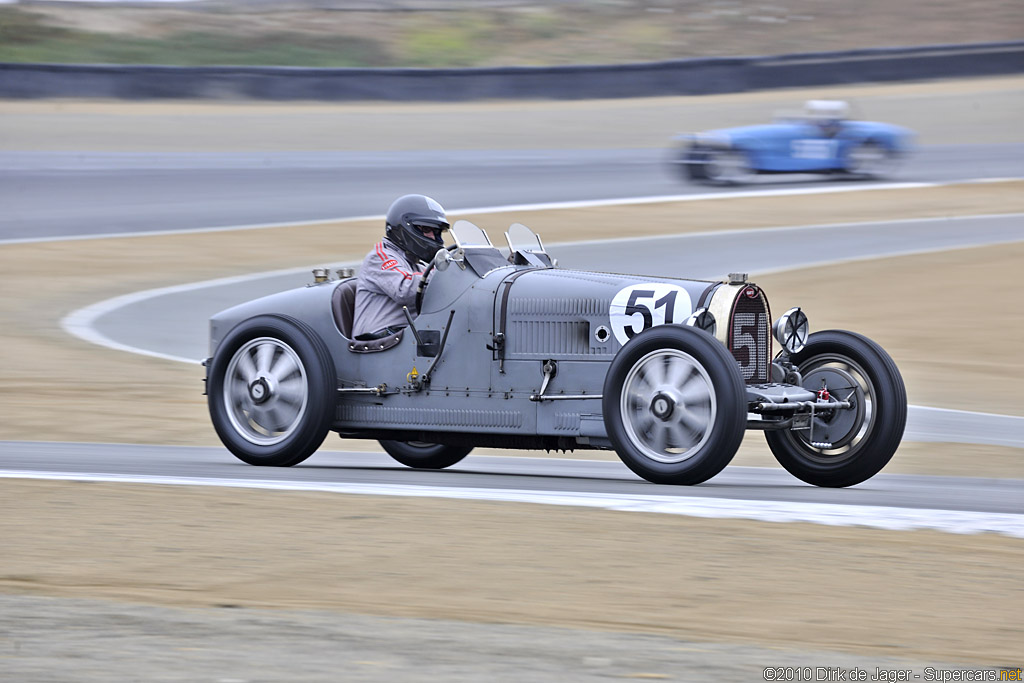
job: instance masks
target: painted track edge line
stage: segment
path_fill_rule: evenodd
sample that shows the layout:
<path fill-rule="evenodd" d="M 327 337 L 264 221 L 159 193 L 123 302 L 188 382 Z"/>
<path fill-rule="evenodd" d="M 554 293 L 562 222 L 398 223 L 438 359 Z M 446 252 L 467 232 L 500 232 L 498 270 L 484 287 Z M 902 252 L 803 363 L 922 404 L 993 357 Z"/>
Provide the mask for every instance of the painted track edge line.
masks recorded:
<path fill-rule="evenodd" d="M 252 280 L 308 272 L 313 266 L 268 271 L 252 274 L 226 277 L 138 291 L 103 300 L 73 311 L 60 320 L 60 327 L 68 334 L 90 343 L 116 350 L 188 364 L 200 364 L 202 360 L 157 352 L 117 342 L 96 330 L 94 324 L 97 319 L 122 307 L 164 295 L 240 283 Z M 341 266 L 354 266 L 359 264 L 355 261 L 334 264 Z"/>
<path fill-rule="evenodd" d="M 809 523 L 831 526 L 865 527 L 896 531 L 929 530 L 961 534 L 994 533 L 1024 540 L 1024 515 L 1008 513 L 987 513 L 960 511 L 777 501 L 739 500 L 697 497 L 693 498 L 578 492 L 550 492 L 533 490 L 439 487 L 328 482 L 302 482 L 274 480 L 217 479 L 165 476 L 90 474 L 10 470 L 0 472 L 0 479 L 17 479 L 185 486 L 213 486 L 217 487 L 346 494 L 451 499 L 493 502 L 508 502 L 594 508 L 626 512 L 642 512 L 703 518 L 736 519 L 778 523 Z"/>

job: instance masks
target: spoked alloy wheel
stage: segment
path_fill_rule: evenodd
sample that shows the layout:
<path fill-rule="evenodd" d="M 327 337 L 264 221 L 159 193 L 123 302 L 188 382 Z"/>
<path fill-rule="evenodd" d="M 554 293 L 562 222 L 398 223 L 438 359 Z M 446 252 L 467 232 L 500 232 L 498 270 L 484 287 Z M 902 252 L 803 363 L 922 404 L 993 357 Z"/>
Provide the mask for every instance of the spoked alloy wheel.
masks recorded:
<path fill-rule="evenodd" d="M 623 348 L 612 362 L 604 384 L 603 411 L 609 438 L 623 462 L 640 476 L 655 483 L 676 484 L 698 484 L 720 472 L 732 458 L 743 436 L 745 425 L 745 392 L 738 365 L 722 344 L 703 331 L 676 325 L 664 325 L 652 328 L 638 335 Z"/>
<path fill-rule="evenodd" d="M 214 426 L 224 445 L 243 461 L 255 465 L 290 466 L 302 461 L 318 448 L 330 427 L 334 406 L 334 379 L 333 364 L 326 348 L 315 332 L 299 321 L 281 316 L 261 316 L 242 323 L 228 334 L 213 359 L 208 379 L 209 409 Z"/>
<path fill-rule="evenodd" d="M 764 432 L 770 448 L 782 466 L 805 482 L 819 486 L 842 487 L 857 484 L 873 476 L 888 463 L 900 443 L 905 426 L 907 407 L 905 388 L 899 372 L 891 358 L 876 344 L 865 337 L 850 332 L 834 330 L 812 334 L 807 346 L 792 358 L 803 376 L 803 387 L 812 391 L 820 390 L 823 380 L 832 398 L 852 403 L 852 408 L 821 412 L 814 418 L 811 430 L 785 430 Z"/>
<path fill-rule="evenodd" d="M 309 397 L 305 370 L 295 350 L 280 340 L 270 337 L 259 337 L 246 343 L 233 355 L 227 369 L 223 389 L 228 416 L 237 433 L 247 440 L 259 446 L 270 446 L 285 440 L 294 430 L 305 413 Z"/>
<path fill-rule="evenodd" d="M 676 349 L 664 349 L 650 352 L 634 365 L 625 379 L 620 399 L 620 411 L 627 436 L 644 455 L 656 461 L 670 464 L 684 461 L 696 453 L 709 437 L 716 415 L 716 392 L 708 374 L 692 355 Z"/>

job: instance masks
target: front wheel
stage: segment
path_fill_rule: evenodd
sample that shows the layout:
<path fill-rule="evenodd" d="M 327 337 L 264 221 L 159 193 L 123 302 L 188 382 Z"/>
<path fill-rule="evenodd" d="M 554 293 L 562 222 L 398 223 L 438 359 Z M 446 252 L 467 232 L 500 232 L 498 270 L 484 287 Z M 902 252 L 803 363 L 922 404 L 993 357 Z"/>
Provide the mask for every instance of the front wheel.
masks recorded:
<path fill-rule="evenodd" d="M 707 155 L 704 150 L 692 146 L 688 146 L 675 151 L 675 156 L 671 162 L 674 170 L 685 180 L 699 183 L 708 181 L 705 175 L 705 163 L 707 159 Z"/>
<path fill-rule="evenodd" d="M 901 442 L 907 415 L 907 399 L 903 380 L 893 360 L 878 344 L 859 334 L 840 330 L 812 333 L 803 351 L 791 357 L 803 378 L 803 388 L 818 392 L 824 385 L 834 399 L 852 402 L 851 409 L 829 411 L 817 414 L 808 430 L 765 431 L 769 447 L 780 464 L 789 472 L 806 483 L 824 487 L 844 487 L 861 483 L 878 473 L 890 460 Z"/>
<path fill-rule="evenodd" d="M 386 452 L 398 462 L 411 468 L 426 469 L 443 469 L 458 463 L 472 451 L 472 447 L 459 447 L 415 441 L 380 440 L 379 442 Z"/>
<path fill-rule="evenodd" d="M 652 483 L 686 485 L 698 484 L 718 474 L 732 459 L 744 435 L 746 415 L 745 390 L 738 364 L 721 343 L 703 330 L 675 325 L 664 325 L 651 328 L 633 338 L 616 356 L 610 366 L 604 383 L 602 405 L 606 428 L 611 442 L 621 459 L 634 472 Z"/>
<path fill-rule="evenodd" d="M 235 327 L 219 345 L 210 365 L 207 383 L 208 405 L 213 426 L 225 446 L 237 457 L 248 464 L 267 466 L 292 466 L 308 458 L 322 443 L 331 425 L 335 407 L 335 375 L 333 363 L 325 344 L 313 330 L 299 320 L 285 316 L 263 315 L 248 320 Z"/>
<path fill-rule="evenodd" d="M 703 174 L 705 179 L 710 182 L 725 185 L 740 185 L 748 183 L 754 179 L 755 173 L 748 154 L 740 149 L 720 149 L 718 150 L 709 150 L 703 168 Z"/>

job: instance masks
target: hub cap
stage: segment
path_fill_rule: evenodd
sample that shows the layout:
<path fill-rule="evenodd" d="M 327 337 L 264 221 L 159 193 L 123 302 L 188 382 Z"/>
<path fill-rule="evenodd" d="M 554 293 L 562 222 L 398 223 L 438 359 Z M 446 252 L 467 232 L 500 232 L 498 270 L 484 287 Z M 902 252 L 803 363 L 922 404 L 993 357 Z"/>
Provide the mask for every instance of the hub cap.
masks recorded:
<path fill-rule="evenodd" d="M 632 368 L 624 381 L 620 403 L 620 409 L 626 434 L 635 447 L 645 456 L 658 462 L 670 464 L 685 461 L 697 453 L 710 437 L 716 414 L 716 394 L 711 380 L 706 371 L 694 357 L 680 350 L 665 349 L 652 352 L 641 358 Z"/>
<path fill-rule="evenodd" d="M 289 345 L 275 338 L 261 337 L 248 342 L 238 349 L 230 361 L 225 374 L 224 401 L 229 419 L 236 432 L 248 441 L 257 445 L 268 446 L 279 443 L 292 434 L 305 414 L 308 398 L 308 384 L 304 368 L 297 354 Z"/>

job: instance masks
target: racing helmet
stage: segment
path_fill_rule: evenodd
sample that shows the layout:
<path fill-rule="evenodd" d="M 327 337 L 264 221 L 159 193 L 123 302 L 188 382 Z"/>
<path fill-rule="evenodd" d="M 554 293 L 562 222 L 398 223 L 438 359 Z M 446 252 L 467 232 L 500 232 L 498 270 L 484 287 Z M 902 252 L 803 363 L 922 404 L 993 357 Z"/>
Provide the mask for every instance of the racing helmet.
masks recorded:
<path fill-rule="evenodd" d="M 410 259 L 429 262 L 440 248 L 445 246 L 440 232 L 450 228 L 443 208 L 436 200 L 423 195 L 411 194 L 400 197 L 392 203 L 386 215 L 386 235 L 389 240 L 406 252 Z M 434 237 L 430 238 L 423 234 L 423 229 L 434 230 Z"/>

